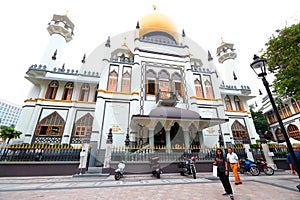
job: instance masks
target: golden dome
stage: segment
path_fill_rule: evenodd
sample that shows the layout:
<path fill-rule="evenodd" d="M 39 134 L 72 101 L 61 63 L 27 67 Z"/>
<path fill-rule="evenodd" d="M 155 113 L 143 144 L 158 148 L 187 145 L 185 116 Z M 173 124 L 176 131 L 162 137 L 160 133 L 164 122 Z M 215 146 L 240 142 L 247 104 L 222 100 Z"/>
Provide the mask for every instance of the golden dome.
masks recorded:
<path fill-rule="evenodd" d="M 157 12 L 158 11 L 154 11 L 154 12 L 143 17 L 140 21 L 140 30 L 139 35 L 140 37 L 143 36 L 148 33 L 153 32 L 165 32 L 172 36 L 176 41 L 178 38 L 177 29 L 175 25 L 172 20 L 165 15 Z"/>

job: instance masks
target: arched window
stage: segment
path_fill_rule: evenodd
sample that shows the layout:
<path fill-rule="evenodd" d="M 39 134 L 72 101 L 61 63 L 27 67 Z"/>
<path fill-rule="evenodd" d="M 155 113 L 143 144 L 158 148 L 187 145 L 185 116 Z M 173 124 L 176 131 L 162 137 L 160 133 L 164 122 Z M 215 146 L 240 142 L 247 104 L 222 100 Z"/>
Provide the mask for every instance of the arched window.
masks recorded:
<path fill-rule="evenodd" d="M 236 110 L 241 111 L 245 110 L 244 109 L 243 105 L 241 101 L 238 96 L 234 96 L 234 98 Z"/>
<path fill-rule="evenodd" d="M 170 78 L 168 73 L 164 70 L 160 71 L 158 76 L 159 78 L 159 86 L 160 94 L 161 98 L 168 98 L 170 89 Z"/>
<path fill-rule="evenodd" d="M 115 70 L 114 70 L 110 72 L 108 82 L 108 91 L 117 91 L 118 74 Z"/>
<path fill-rule="evenodd" d="M 39 122 L 36 128 L 35 133 L 36 136 L 61 136 L 63 131 L 64 125 L 65 123 L 62 117 L 55 111 L 56 112 L 54 112 L 43 119 Z"/>
<path fill-rule="evenodd" d="M 199 81 L 198 78 L 195 80 L 194 81 L 196 92 L 196 96 L 199 98 L 203 98 L 204 97 L 203 92 L 201 78 Z"/>
<path fill-rule="evenodd" d="M 97 101 L 98 91 L 99 84 L 97 84 L 97 86 L 95 88 L 94 103 L 95 102 Z"/>
<path fill-rule="evenodd" d="M 249 135 L 245 126 L 242 125 L 239 121 L 235 120 L 231 127 L 232 132 L 234 141 L 235 141 L 235 144 L 237 144 L 241 143 L 246 142 L 250 143 L 250 140 Z"/>
<path fill-rule="evenodd" d="M 231 101 L 228 95 L 226 95 L 224 99 L 225 100 L 226 110 L 230 111 L 233 110 L 232 107 Z"/>
<path fill-rule="evenodd" d="M 88 100 L 89 95 L 90 87 L 88 83 L 83 83 L 81 89 L 79 100 L 79 101 L 83 101 L 87 102 Z"/>
<path fill-rule="evenodd" d="M 58 87 L 59 86 L 58 81 L 51 81 L 48 86 L 45 98 L 48 99 L 55 99 Z"/>
<path fill-rule="evenodd" d="M 150 70 L 148 72 L 147 70 L 146 80 L 147 84 L 146 88 L 147 86 L 146 90 L 147 94 L 155 94 L 156 92 L 156 75 L 154 71 Z"/>
<path fill-rule="evenodd" d="M 89 113 L 88 113 L 76 121 L 73 133 L 73 136 L 86 136 L 88 132 L 90 134 L 91 134 L 93 122 L 94 117 Z"/>
<path fill-rule="evenodd" d="M 172 76 L 172 90 L 174 94 L 178 95 L 178 97 L 183 97 L 184 93 L 183 95 L 183 88 L 181 76 L 177 73 L 174 73 Z"/>
<path fill-rule="evenodd" d="M 212 85 L 210 81 L 206 80 L 205 83 L 206 97 L 207 98 L 211 99 L 214 98 L 213 92 Z"/>
<path fill-rule="evenodd" d="M 71 100 L 72 96 L 73 90 L 74 85 L 73 82 L 67 82 L 65 85 L 62 97 L 62 100 Z"/>
<path fill-rule="evenodd" d="M 130 92 L 130 88 L 131 84 L 130 85 L 131 80 L 131 76 L 129 72 L 127 70 L 124 74 L 123 72 L 122 81 L 122 92 Z"/>
<path fill-rule="evenodd" d="M 292 105 L 295 111 L 295 113 L 299 113 L 299 104 L 297 102 L 297 100 L 296 102 L 293 98 L 292 101 L 291 99 Z"/>
<path fill-rule="evenodd" d="M 288 132 L 290 136 L 291 137 L 295 139 L 300 140 L 300 133 L 298 127 L 295 125 L 291 124 L 287 127 L 288 131 Z"/>

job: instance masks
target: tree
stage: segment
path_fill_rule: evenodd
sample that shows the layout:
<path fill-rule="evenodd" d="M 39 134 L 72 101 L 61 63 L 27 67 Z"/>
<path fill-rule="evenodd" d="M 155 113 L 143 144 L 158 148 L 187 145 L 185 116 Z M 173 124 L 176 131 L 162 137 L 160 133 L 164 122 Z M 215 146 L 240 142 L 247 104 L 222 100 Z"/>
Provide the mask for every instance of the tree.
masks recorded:
<path fill-rule="evenodd" d="M 17 131 L 13 126 L 9 127 L 6 127 L 2 129 L 1 128 L 0 134 L 0 138 L 7 139 L 8 139 L 7 143 L 8 145 L 11 139 L 16 139 L 21 137 L 19 136 L 23 133 L 21 131 Z M 6 156 L 7 152 L 8 152 L 7 148 L 6 148 L 2 156 L 1 155 L 1 159 L 4 158 L 5 160 Z"/>
<path fill-rule="evenodd" d="M 292 97 L 296 99 L 300 99 L 300 23 L 293 25 L 289 27 L 286 27 L 281 30 L 276 30 L 276 34 L 273 34 L 269 40 L 265 45 L 267 47 L 263 56 L 263 57 L 267 59 L 268 65 L 270 71 L 276 73 L 276 77 L 273 83 L 274 91 L 276 93 L 282 95 L 282 97 Z"/>
<path fill-rule="evenodd" d="M 254 124 L 257 134 L 259 130 L 261 130 L 263 134 L 264 133 L 269 131 L 269 125 L 265 118 L 264 117 L 263 113 L 260 111 L 257 112 L 253 111 L 252 106 L 250 106 L 250 110 L 251 114 Z"/>

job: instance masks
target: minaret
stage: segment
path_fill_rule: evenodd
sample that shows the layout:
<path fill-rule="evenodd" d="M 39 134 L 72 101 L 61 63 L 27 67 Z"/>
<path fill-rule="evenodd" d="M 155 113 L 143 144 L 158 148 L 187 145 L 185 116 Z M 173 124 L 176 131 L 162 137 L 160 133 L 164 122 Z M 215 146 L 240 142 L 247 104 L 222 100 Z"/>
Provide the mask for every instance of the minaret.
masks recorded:
<path fill-rule="evenodd" d="M 219 63 L 224 64 L 220 67 L 219 72 L 220 70 L 222 80 L 223 80 L 225 85 L 241 85 L 240 77 L 237 69 L 235 65 L 235 61 L 234 61 L 237 56 L 237 55 L 234 51 L 236 50 L 233 48 L 234 44 L 229 43 L 225 43 L 222 39 L 221 46 L 217 48 L 217 54 Z"/>
<path fill-rule="evenodd" d="M 42 65 L 46 65 L 47 69 L 47 70 L 51 70 L 55 67 L 57 68 L 61 66 L 61 60 L 63 53 L 64 47 L 66 43 L 72 40 L 74 25 L 67 16 L 67 14 L 63 15 L 56 15 L 54 14 L 52 19 L 48 25 L 47 29 L 50 35 L 50 40 L 43 56 L 40 63 Z"/>

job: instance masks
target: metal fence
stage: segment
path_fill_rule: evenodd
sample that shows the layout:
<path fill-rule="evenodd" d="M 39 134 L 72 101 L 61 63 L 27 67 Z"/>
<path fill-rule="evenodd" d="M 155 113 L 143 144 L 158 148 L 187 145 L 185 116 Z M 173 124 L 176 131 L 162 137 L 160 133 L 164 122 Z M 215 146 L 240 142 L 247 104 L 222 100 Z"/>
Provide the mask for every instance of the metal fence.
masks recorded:
<path fill-rule="evenodd" d="M 80 155 L 81 147 L 73 147 L 69 145 L 10 145 L 12 146 L 8 146 L 0 148 L 1 156 L 0 162 L 1 161 L 79 161 L 80 157 Z"/>
<path fill-rule="evenodd" d="M 286 158 L 288 153 L 289 153 L 288 150 L 287 146 L 283 145 L 268 145 L 269 147 L 270 152 L 273 152 L 274 155 L 273 158 Z"/>
<path fill-rule="evenodd" d="M 194 156 L 197 161 L 211 161 L 215 159 L 216 153 L 216 148 L 198 148 L 200 147 L 194 148 L 185 149 L 171 148 L 169 149 L 165 148 L 155 149 L 147 147 L 148 148 L 139 148 L 141 149 L 136 148 L 114 147 L 111 154 L 111 161 L 119 161 L 123 160 L 129 162 L 134 162 L 138 161 L 143 162 L 148 162 L 152 156 L 159 156 L 160 161 L 173 162 L 185 160 L 190 156 Z M 233 151 L 241 158 L 246 158 L 247 156 L 244 148 L 234 148 Z M 227 149 L 222 149 L 225 156 L 227 153 Z"/>

